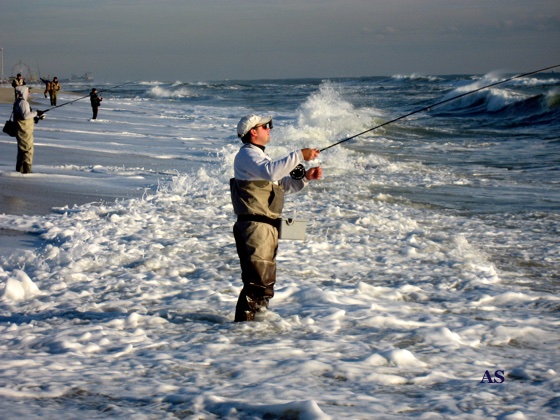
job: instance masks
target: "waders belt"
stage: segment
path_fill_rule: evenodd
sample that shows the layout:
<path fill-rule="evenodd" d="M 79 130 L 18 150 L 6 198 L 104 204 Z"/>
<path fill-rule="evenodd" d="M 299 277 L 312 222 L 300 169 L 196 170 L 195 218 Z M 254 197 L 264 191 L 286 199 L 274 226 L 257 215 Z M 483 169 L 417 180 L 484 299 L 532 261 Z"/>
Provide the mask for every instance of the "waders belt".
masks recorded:
<path fill-rule="evenodd" d="M 277 229 L 279 229 L 282 221 L 281 217 L 276 219 L 260 215 L 246 214 L 242 215 L 238 215 L 237 221 L 248 221 L 255 222 L 266 223 L 276 228 Z"/>

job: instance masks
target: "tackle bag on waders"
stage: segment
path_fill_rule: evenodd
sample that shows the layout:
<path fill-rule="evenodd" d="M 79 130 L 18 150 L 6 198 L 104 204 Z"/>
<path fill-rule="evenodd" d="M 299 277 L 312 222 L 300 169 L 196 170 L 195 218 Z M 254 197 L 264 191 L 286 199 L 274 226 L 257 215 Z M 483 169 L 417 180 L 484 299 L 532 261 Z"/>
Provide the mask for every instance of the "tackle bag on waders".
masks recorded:
<path fill-rule="evenodd" d="M 305 233 L 307 225 L 307 220 L 295 220 L 290 218 L 286 219 L 282 218 L 279 230 L 279 239 L 286 240 L 305 240 Z"/>
<path fill-rule="evenodd" d="M 2 131 L 12 137 L 16 137 L 17 132 L 18 128 L 16 122 L 12 120 L 13 112 L 11 113 L 10 119 L 6 121 Z"/>

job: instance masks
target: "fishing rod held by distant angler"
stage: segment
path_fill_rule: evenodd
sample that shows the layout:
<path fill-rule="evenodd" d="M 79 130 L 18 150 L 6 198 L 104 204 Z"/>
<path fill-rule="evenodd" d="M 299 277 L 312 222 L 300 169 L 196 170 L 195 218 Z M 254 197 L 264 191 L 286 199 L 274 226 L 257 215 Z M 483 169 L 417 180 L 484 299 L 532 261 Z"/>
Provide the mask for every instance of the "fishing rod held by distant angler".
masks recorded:
<path fill-rule="evenodd" d="M 44 114 L 54 109 L 59 108 L 66 105 L 71 104 L 80 100 L 90 97 L 90 94 L 81 97 L 68 102 L 63 103 L 63 104 L 52 107 L 41 112 Z M 128 84 L 135 83 L 131 81 L 106 89 L 100 90 L 99 89 L 99 93 L 104 92 L 110 91 Z"/>
<path fill-rule="evenodd" d="M 401 116 L 354 135 L 339 141 L 319 150 L 321 152 L 340 144 L 377 129 L 413 115 L 417 113 L 422 112 L 441 105 L 477 92 L 488 88 L 508 82 L 513 80 L 556 68 L 560 66 L 560 64 L 522 74 L 497 82 L 492 83 L 488 85 L 476 89 L 430 105 Z"/>

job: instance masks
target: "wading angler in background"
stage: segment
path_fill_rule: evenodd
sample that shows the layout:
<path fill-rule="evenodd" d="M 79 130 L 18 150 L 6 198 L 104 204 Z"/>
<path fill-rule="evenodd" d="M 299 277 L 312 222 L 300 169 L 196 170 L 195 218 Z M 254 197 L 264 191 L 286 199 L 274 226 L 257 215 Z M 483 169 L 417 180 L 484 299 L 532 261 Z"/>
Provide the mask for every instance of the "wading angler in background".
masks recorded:
<path fill-rule="evenodd" d="M 57 95 L 61 88 L 61 86 L 59 82 L 57 77 L 54 77 L 52 81 L 46 81 L 45 97 L 47 97 L 47 93 L 49 94 L 51 106 L 56 106 L 57 104 Z"/>
<path fill-rule="evenodd" d="M 92 109 L 93 114 L 92 119 L 95 120 L 97 119 L 98 111 L 98 109 L 103 99 L 101 96 L 99 96 L 96 88 L 92 88 L 90 95 L 90 101 Z"/>
<path fill-rule="evenodd" d="M 12 82 L 12 87 L 14 88 L 14 92 L 15 100 L 19 99 L 18 98 L 18 95 L 17 90 L 16 90 L 18 86 L 24 86 L 26 85 L 25 81 L 22 76 L 21 73 L 18 73 L 16 77 Z"/>
<path fill-rule="evenodd" d="M 238 299 L 235 315 L 235 321 L 253 321 L 257 312 L 268 308 L 269 301 L 274 295 L 274 287 L 276 280 L 276 257 L 278 246 L 280 219 L 284 201 L 284 194 L 300 191 L 312 180 L 319 180 L 323 170 L 319 167 L 310 168 L 300 177 L 289 175 L 303 160 L 308 161 L 315 159 L 319 154 L 319 150 L 307 148 L 291 152 L 287 157 L 273 161 L 265 152 L 265 147 L 270 141 L 270 131 L 272 127 L 272 117 L 264 117 L 250 115 L 242 118 L 237 125 L 237 133 L 244 144 L 234 159 L 234 177 L 230 181 L 232 203 L 237 219 L 233 231 L 241 266 L 243 286 Z"/>
<path fill-rule="evenodd" d="M 34 125 L 38 120 L 43 118 L 43 111 L 39 111 L 33 112 L 27 100 L 29 95 L 29 88 L 23 85 L 15 88 L 16 92 L 17 98 L 13 106 L 13 110 L 14 120 L 17 124 L 17 133 L 16 135 L 18 148 L 16 166 L 16 171 L 23 173 L 32 173 L 32 166 L 34 150 L 34 140 L 33 135 L 34 129 Z"/>

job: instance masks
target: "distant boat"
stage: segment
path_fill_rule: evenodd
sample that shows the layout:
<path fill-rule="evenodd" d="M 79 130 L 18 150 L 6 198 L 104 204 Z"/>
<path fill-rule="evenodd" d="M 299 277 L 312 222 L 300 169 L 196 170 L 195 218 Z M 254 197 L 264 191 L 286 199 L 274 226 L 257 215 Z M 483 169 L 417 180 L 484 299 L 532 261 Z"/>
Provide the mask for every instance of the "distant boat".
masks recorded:
<path fill-rule="evenodd" d="M 78 76 L 73 74 L 66 80 L 72 82 L 79 81 L 93 81 L 94 79 L 93 75 L 91 72 L 87 72 L 80 76 Z"/>

